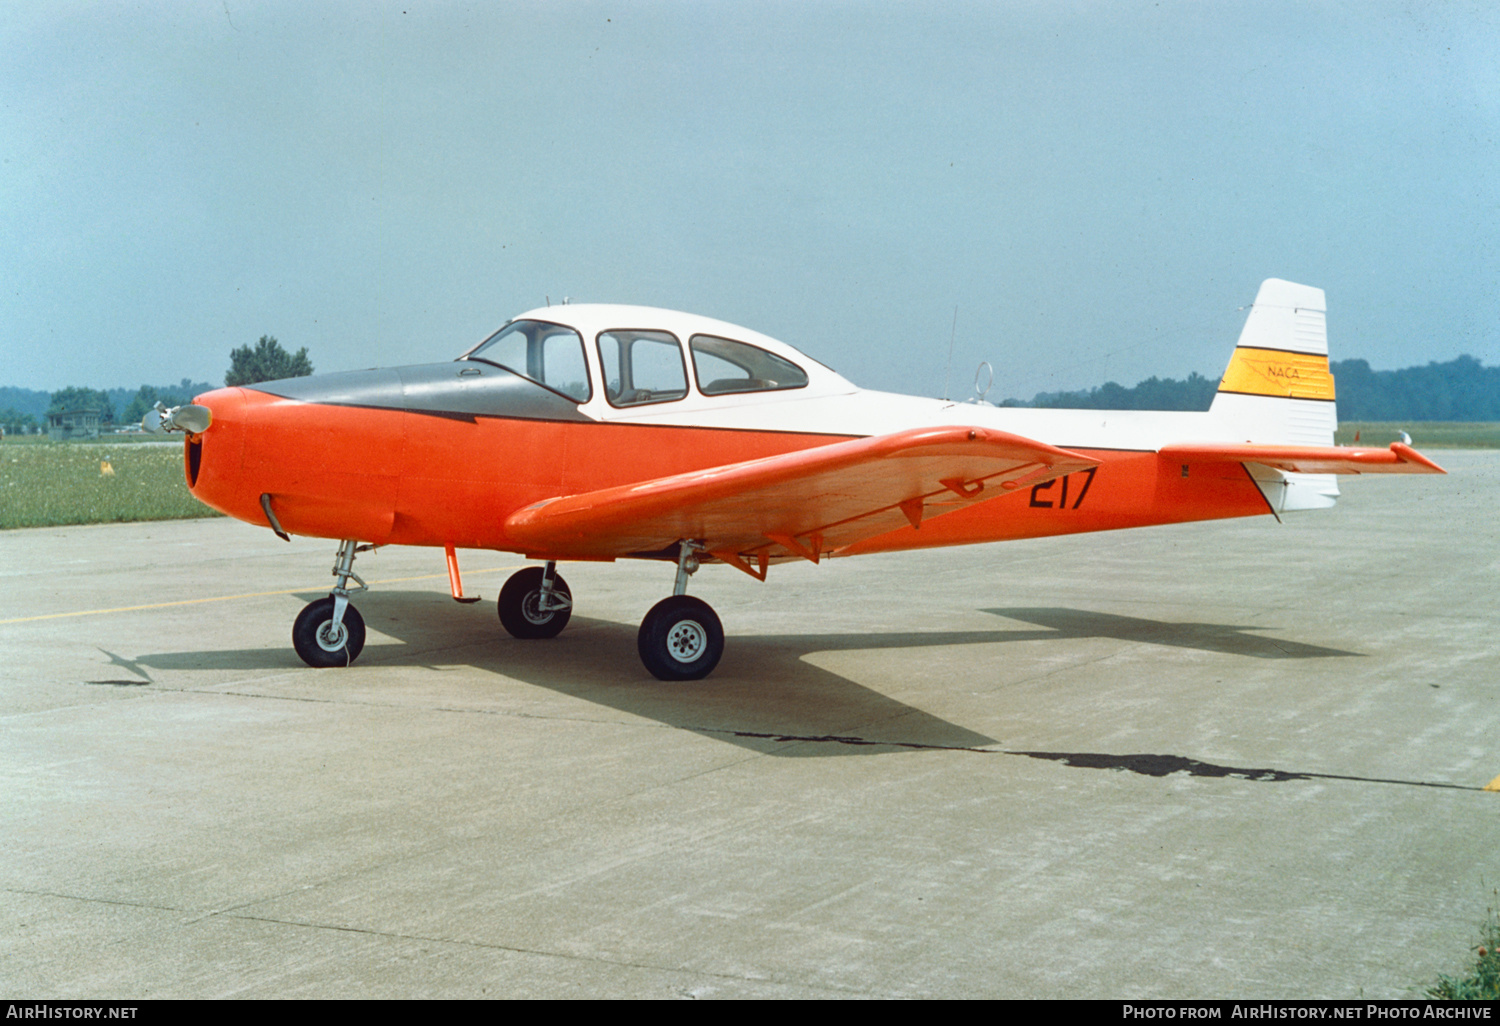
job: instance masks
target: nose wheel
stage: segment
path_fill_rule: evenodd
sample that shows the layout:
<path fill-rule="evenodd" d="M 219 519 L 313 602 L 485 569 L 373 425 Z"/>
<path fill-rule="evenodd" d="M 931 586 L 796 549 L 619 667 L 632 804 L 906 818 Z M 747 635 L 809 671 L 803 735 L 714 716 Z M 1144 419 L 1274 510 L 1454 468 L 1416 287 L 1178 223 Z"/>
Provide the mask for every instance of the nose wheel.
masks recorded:
<path fill-rule="evenodd" d="M 350 665 L 359 655 L 364 645 L 366 632 L 362 617 L 352 605 L 346 605 L 339 621 L 334 620 L 335 598 L 331 596 L 313 602 L 306 606 L 295 620 L 292 634 L 294 648 L 301 659 L 310 666 L 317 668 L 341 667 Z"/>

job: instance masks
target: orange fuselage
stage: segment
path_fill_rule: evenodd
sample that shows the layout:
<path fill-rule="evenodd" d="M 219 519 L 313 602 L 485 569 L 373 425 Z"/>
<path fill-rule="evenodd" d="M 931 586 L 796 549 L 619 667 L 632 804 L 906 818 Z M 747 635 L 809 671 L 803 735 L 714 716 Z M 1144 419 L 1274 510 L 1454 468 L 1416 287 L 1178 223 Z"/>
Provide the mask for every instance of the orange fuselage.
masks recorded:
<path fill-rule="evenodd" d="M 368 392 L 317 399 L 289 397 L 247 387 L 215 390 L 195 400 L 213 410 L 213 428 L 186 442 L 186 473 L 192 493 L 207 505 L 247 522 L 269 527 L 260 496 L 270 494 L 278 520 L 292 534 L 390 544 L 527 551 L 506 533 L 507 516 L 541 500 L 649 480 L 834 443 L 853 435 L 603 422 L 542 408 L 520 409 L 517 415 L 491 415 L 375 404 Z M 1077 448 L 1100 466 L 986 501 L 848 545 L 838 555 L 983 542 L 1265 514 L 1269 505 L 1245 469 L 1237 463 L 1181 464 L 1152 452 Z M 566 551 L 550 551 L 547 558 L 569 559 Z"/>

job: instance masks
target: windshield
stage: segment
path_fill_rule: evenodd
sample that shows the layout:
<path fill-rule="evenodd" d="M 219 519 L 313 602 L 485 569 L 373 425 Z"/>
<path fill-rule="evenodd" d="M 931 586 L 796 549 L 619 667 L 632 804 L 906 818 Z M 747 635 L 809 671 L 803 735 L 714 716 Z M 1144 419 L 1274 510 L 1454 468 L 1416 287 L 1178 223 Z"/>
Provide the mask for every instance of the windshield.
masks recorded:
<path fill-rule="evenodd" d="M 477 359 L 503 367 L 579 402 L 587 401 L 591 394 L 585 362 L 582 339 L 573 329 L 548 322 L 521 320 L 510 324 L 460 359 Z"/>

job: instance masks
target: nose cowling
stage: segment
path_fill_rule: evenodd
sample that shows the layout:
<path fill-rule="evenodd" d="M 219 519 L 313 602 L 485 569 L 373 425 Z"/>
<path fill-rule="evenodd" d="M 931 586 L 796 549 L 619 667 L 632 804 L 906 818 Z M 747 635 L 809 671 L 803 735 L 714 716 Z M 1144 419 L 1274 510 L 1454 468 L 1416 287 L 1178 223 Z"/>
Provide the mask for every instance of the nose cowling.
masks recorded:
<path fill-rule="evenodd" d="M 214 394 L 200 398 L 212 408 L 216 423 L 204 436 L 204 466 L 197 487 L 209 503 L 247 522 L 276 529 L 273 519 L 289 534 L 387 544 L 394 526 L 396 499 L 404 450 L 400 379 L 394 371 L 342 372 L 223 390 L 239 393 L 224 404 L 234 432 L 233 469 L 218 469 L 220 477 L 211 483 L 207 471 L 221 414 Z"/>
<path fill-rule="evenodd" d="M 188 431 L 184 443 L 184 471 L 189 490 L 200 501 L 221 512 L 244 519 L 236 488 L 243 461 L 244 391 L 238 387 L 213 390 L 195 397 L 192 405 L 180 409 L 196 411 L 189 416 L 193 424 L 179 424 Z"/>
<path fill-rule="evenodd" d="M 192 438 L 187 454 L 188 481 L 194 495 L 212 507 L 247 522 L 273 528 L 267 506 L 285 531 L 293 535 L 350 539 L 376 544 L 446 544 L 460 538 L 483 548 L 504 539 L 496 518 L 514 505 L 498 495 L 507 486 L 523 498 L 556 493 L 562 482 L 558 461 L 517 455 L 561 445 L 562 425 L 591 422 L 574 401 L 503 367 L 466 361 L 378 370 L 342 372 L 215 390 L 194 399 L 212 416 L 209 428 Z"/>

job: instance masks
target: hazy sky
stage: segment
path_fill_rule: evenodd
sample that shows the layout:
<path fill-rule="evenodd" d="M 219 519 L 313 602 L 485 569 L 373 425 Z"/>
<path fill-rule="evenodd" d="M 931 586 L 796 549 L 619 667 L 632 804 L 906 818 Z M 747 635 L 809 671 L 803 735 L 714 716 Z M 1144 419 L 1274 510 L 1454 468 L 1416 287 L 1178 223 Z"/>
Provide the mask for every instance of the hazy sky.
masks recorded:
<path fill-rule="evenodd" d="M 1363 357 L 1381 369 L 1469 354 L 1500 364 L 1500 10 L 1491 2 L 867 2 L 328 3 L 63 1 L 0 4 L 0 383 L 41 389 L 223 379 L 230 349 L 271 333 L 290 349 L 306 346 L 319 371 L 448 359 L 544 298 L 660 305 L 721 317 L 787 340 L 866 386 L 939 395 L 958 307 L 951 393 L 966 396 L 979 359 L 997 367 L 992 399 L 1158 376 L 1219 375 L 1260 281 L 1273 275 L 1326 288 L 1333 358 Z"/>

